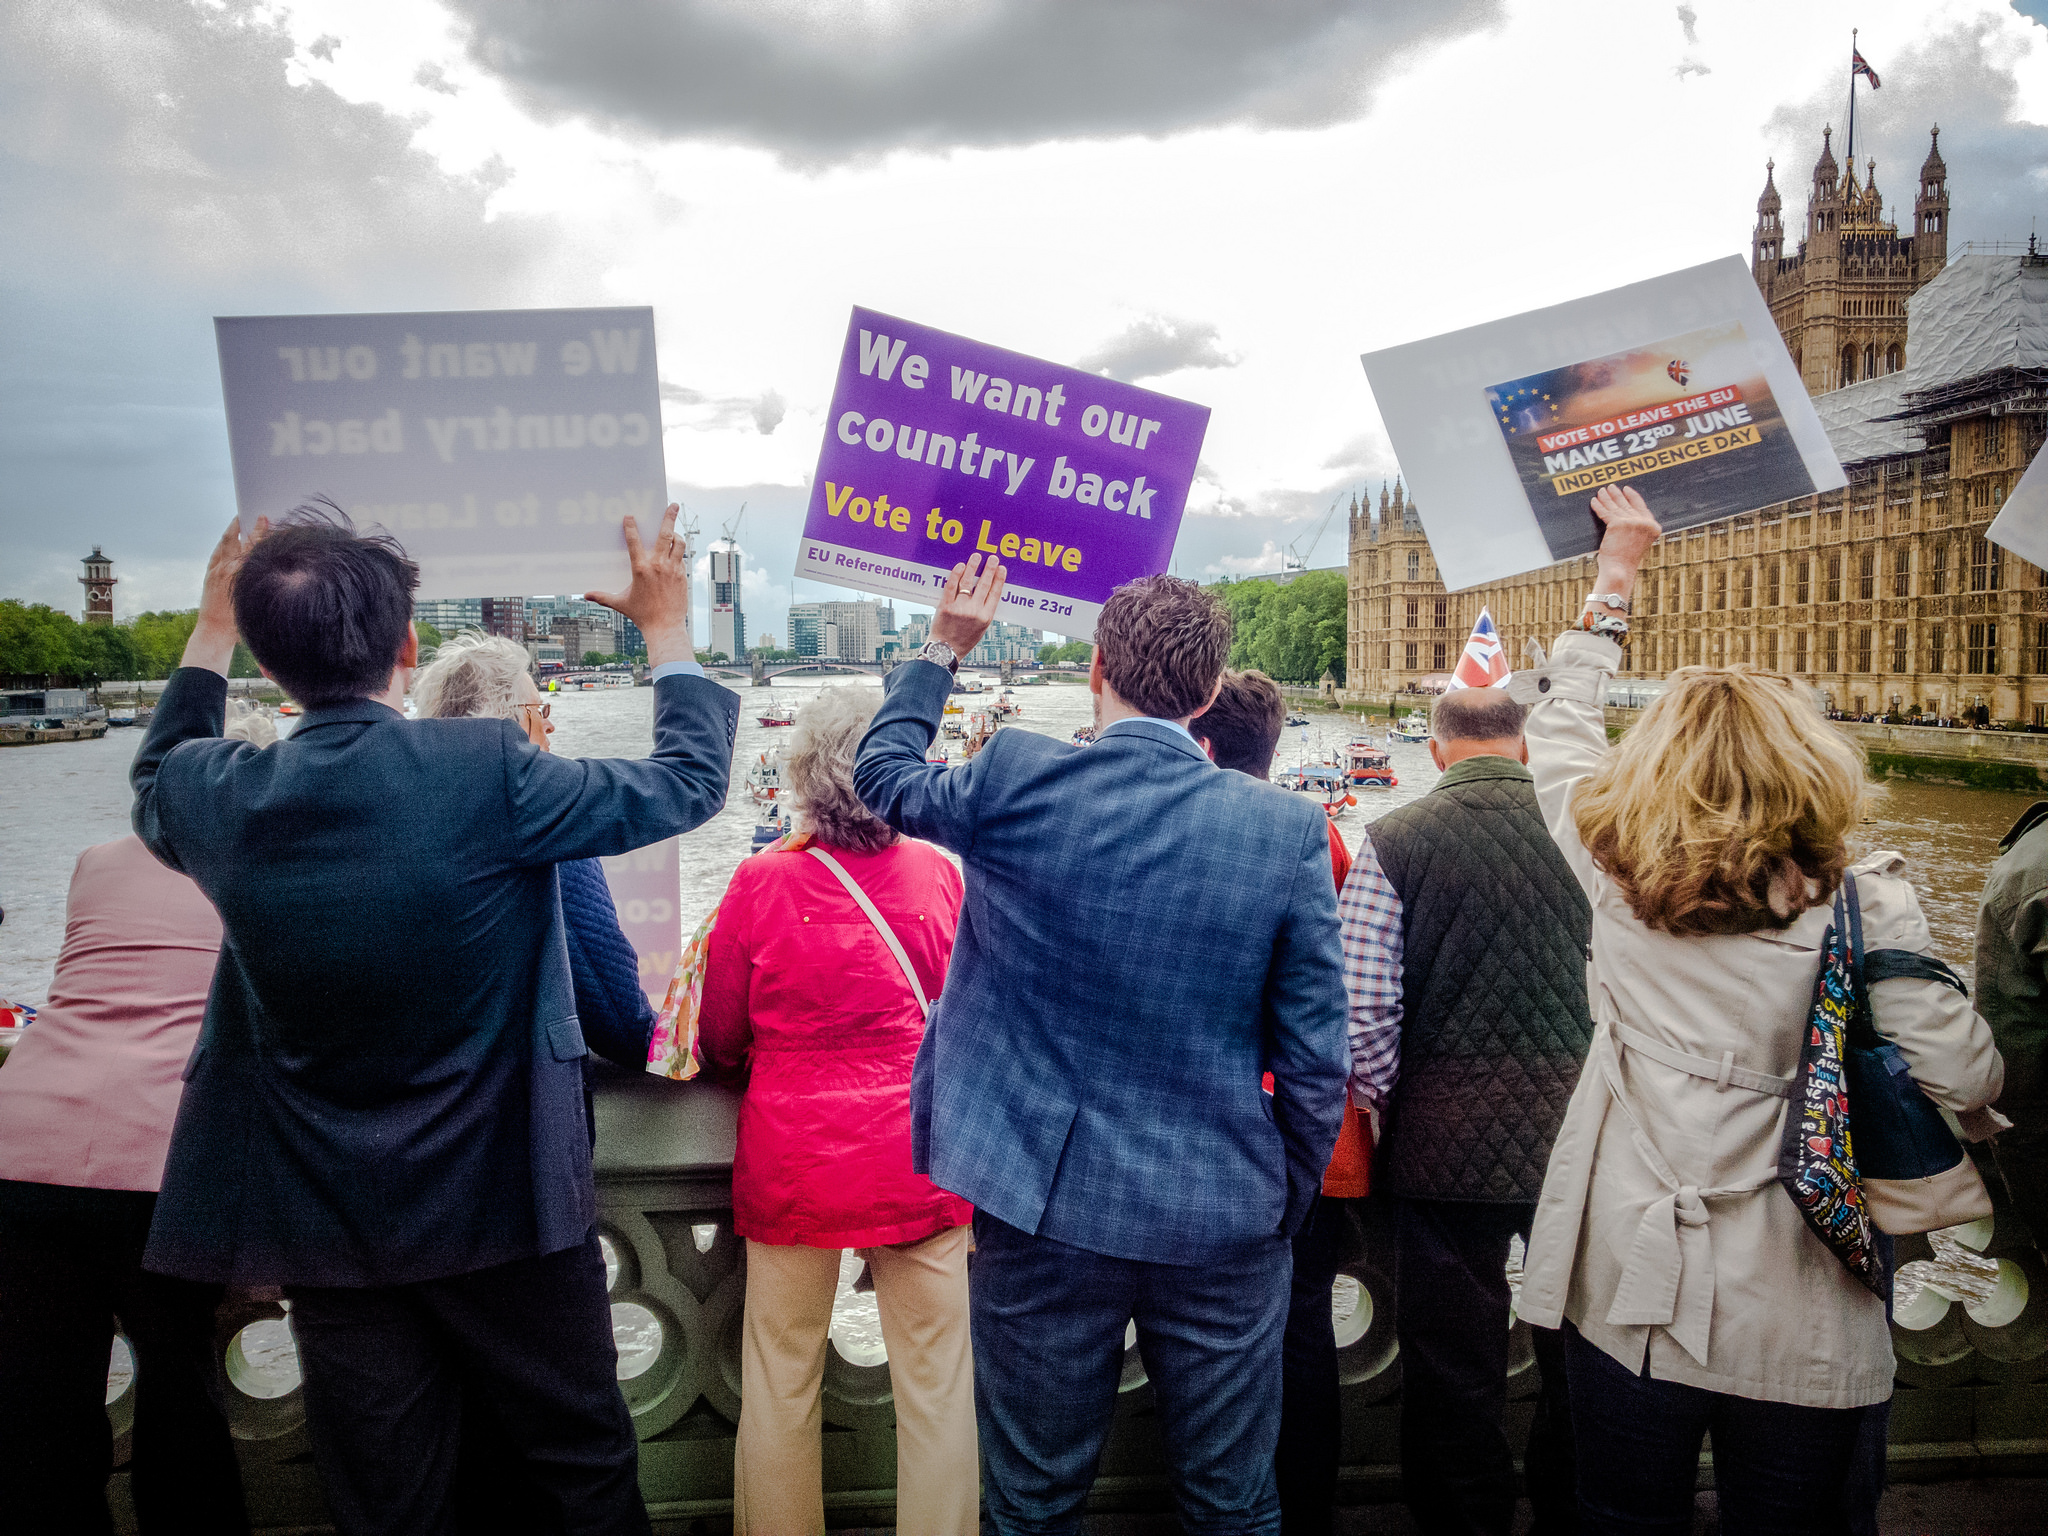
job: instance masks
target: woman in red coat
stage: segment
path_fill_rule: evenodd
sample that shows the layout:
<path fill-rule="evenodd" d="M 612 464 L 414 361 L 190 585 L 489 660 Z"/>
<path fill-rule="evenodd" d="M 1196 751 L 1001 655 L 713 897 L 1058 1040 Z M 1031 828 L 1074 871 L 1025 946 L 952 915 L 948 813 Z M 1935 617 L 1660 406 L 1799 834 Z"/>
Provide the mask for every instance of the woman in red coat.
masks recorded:
<path fill-rule="evenodd" d="M 872 689 L 830 687 L 800 711 L 782 763 L 799 834 L 737 869 L 711 928 L 697 1044 L 713 1075 L 745 1078 L 733 1172 L 735 1224 L 748 1252 L 734 1519 L 736 1536 L 823 1533 L 820 1391 L 842 1249 L 859 1249 L 872 1267 L 897 1416 L 899 1530 L 909 1536 L 976 1530 L 979 1482 L 967 1306 L 968 1205 L 911 1170 L 909 1084 L 926 1005 L 943 986 L 964 886 L 955 867 L 930 845 L 900 838 L 862 806 L 851 785 L 855 749 L 880 698 Z"/>

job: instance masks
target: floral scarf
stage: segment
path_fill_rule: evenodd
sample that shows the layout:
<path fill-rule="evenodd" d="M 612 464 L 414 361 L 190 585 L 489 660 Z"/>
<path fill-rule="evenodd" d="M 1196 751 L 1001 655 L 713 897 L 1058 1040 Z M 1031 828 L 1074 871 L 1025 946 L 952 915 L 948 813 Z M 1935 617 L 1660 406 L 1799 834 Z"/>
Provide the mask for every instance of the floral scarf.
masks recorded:
<path fill-rule="evenodd" d="M 717 906 L 699 924 L 680 956 L 651 1035 L 645 1071 L 675 1081 L 689 1081 L 702 1069 L 697 1053 L 705 978 L 708 970 L 710 937 L 718 918 Z M 799 850 L 811 840 L 808 833 L 790 832 L 764 851 Z"/>

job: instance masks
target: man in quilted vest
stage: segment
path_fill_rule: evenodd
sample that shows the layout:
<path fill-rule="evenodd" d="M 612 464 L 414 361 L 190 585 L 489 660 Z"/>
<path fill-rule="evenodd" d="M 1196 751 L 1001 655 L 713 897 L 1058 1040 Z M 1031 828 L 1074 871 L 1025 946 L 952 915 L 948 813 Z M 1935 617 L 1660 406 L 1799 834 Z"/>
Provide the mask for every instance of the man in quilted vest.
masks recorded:
<path fill-rule="evenodd" d="M 1351 1015 L 1352 1092 L 1383 1121 L 1373 1172 L 1374 1190 L 1394 1197 L 1398 1337 L 1403 1365 L 1403 1496 L 1425 1533 L 1508 1533 L 1516 1500 L 1512 1451 L 1502 1427 L 1512 1342 L 1507 1262 L 1513 1237 L 1527 1237 L 1555 1136 L 1592 1038 L 1586 978 L 1591 909 L 1545 826 L 1527 764 L 1523 708 L 1497 688 L 1445 693 L 1433 708 L 1430 752 L 1443 775 L 1428 795 L 1375 821 L 1358 851 L 1340 904 Z M 1532 1331 L 1541 1388 L 1524 1460 L 1539 1534 L 1576 1529 L 1572 1457 L 1561 1350 L 1554 1332 Z"/>

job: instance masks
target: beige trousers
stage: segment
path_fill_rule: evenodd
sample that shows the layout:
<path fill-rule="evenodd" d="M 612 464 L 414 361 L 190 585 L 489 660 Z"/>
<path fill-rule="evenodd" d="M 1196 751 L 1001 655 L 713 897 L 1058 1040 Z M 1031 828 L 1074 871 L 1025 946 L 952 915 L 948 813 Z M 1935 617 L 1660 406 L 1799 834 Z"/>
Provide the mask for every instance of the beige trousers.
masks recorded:
<path fill-rule="evenodd" d="M 898 1452 L 896 1528 L 901 1536 L 969 1536 L 978 1530 L 979 1470 L 968 1311 L 967 1226 L 913 1244 L 859 1250 L 872 1269 L 894 1400 Z M 820 1397 L 841 1251 L 749 1241 L 742 1345 L 742 1409 L 735 1454 L 734 1536 L 821 1536 L 824 1531 Z"/>

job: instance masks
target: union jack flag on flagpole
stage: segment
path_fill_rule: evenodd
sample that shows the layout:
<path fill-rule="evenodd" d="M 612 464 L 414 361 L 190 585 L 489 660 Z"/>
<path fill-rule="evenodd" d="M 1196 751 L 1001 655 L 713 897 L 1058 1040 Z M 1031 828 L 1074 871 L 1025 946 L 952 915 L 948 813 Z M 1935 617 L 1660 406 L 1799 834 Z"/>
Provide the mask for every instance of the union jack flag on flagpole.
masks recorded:
<path fill-rule="evenodd" d="M 1852 76 L 1860 75 L 1869 80 L 1873 90 L 1879 89 L 1881 84 L 1878 74 L 1861 55 L 1859 50 L 1852 47 Z"/>
<path fill-rule="evenodd" d="M 1450 690 L 1471 687 L 1496 687 L 1504 685 L 1512 673 L 1488 609 L 1482 608 L 1452 676 Z"/>

